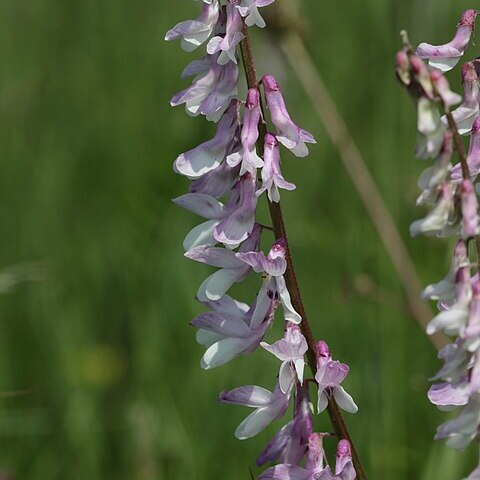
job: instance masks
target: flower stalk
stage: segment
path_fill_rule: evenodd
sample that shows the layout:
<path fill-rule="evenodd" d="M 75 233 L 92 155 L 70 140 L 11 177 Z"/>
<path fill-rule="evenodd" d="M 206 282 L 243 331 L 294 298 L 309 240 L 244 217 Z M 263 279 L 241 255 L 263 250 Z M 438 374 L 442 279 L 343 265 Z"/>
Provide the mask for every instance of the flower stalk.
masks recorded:
<path fill-rule="evenodd" d="M 302 318 L 300 327 L 308 345 L 308 349 L 306 354 L 308 363 L 314 377 L 317 371 L 316 344 L 306 313 L 289 246 L 287 233 L 282 210 L 280 202 L 272 202 L 267 198 L 275 239 L 285 239 L 287 268 L 284 277 L 291 296 L 293 306 Z M 330 397 L 327 409 L 335 434 L 340 438 L 348 440 L 350 444 L 353 462 L 359 480 L 366 480 L 367 477 L 344 419 L 335 399 Z M 240 43 L 243 62 L 248 88 L 255 88 L 258 84 L 257 75 L 248 28 L 245 24 L 242 31 L 244 38 Z M 265 123 L 261 120 L 259 124 L 260 139 L 266 135 L 267 131 Z M 259 140 L 257 144 L 259 155 L 263 157 L 263 143 Z"/>

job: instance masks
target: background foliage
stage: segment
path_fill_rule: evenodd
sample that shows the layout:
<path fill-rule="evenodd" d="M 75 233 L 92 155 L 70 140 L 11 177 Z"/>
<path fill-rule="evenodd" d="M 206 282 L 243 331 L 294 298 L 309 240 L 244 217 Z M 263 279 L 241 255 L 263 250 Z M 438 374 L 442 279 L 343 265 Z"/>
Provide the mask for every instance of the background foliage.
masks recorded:
<path fill-rule="evenodd" d="M 213 126 L 169 107 L 168 99 L 186 83 L 178 79 L 182 69 L 193 57 L 162 41 L 166 30 L 180 20 L 195 17 L 198 4 L 175 0 L 86 0 L 79 2 L 60 0 L 0 1 L 0 200 L 0 268 L 27 261 L 43 262 L 42 281 L 23 283 L 0 297 L 0 392 L 25 391 L 19 395 L 0 395 L 0 469 L 20 480 L 193 479 L 249 479 L 248 467 L 280 423 L 253 439 L 241 443 L 233 437 L 234 428 L 248 412 L 240 407 L 216 405 L 217 392 L 249 382 L 271 387 L 278 364 L 263 350 L 208 373 L 198 369 L 201 350 L 188 323 L 201 309 L 192 298 L 209 269 L 182 258 L 181 238 L 199 219 L 176 208 L 169 200 L 185 192 L 186 182 L 171 171 L 175 156 L 209 137 Z M 253 41 L 260 72 L 271 71 L 279 76 L 293 117 L 319 139 L 309 158 L 300 161 L 284 153 L 284 176 L 298 185 L 298 191 L 282 195 L 290 238 L 306 305 L 317 336 L 328 339 L 335 356 L 352 365 L 348 388 L 361 408 L 358 414 L 347 419 L 371 479 L 459 480 L 474 465 L 473 450 L 459 455 L 432 441 L 436 425 L 445 417 L 426 402 L 428 379 L 440 365 L 429 342 L 409 316 L 401 288 L 383 248 L 347 176 L 295 77 L 265 32 L 256 32 Z M 395 81 L 392 66 L 401 28 L 408 27 L 413 43 L 426 40 L 437 44 L 450 39 L 461 11 L 474 5 L 466 2 L 366 0 L 362 2 L 303 0 L 302 7 L 309 30 L 309 48 L 337 104 L 368 163 L 418 265 L 423 284 L 440 278 L 446 272 L 448 250 L 443 240 L 408 238 L 408 224 L 422 213 L 414 208 L 416 177 L 424 166 L 413 158 L 415 128 L 413 107 Z M 233 293 L 250 302 L 259 283 L 253 278 Z M 319 429 L 330 429 L 324 415 L 317 419 Z M 460 90 L 460 80 L 453 74 L 452 85 Z"/>

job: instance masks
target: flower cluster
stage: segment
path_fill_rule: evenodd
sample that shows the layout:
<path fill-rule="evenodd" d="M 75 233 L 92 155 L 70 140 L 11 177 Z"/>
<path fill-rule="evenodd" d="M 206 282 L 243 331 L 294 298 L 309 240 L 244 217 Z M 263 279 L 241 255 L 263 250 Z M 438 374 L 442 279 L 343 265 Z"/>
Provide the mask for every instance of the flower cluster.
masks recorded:
<path fill-rule="evenodd" d="M 219 394 L 219 402 L 249 406 L 255 410 L 238 426 L 235 434 L 240 440 L 252 437 L 286 414 L 292 396 L 294 400 L 294 417 L 274 436 L 257 460 L 259 466 L 269 462 L 281 462 L 261 474 L 261 479 L 337 479 L 352 480 L 356 477 L 348 440 L 339 441 L 336 467 L 332 470 L 326 463 L 322 443 L 324 434 L 314 433 L 312 417 L 313 408 L 309 402 L 308 381 L 304 379 L 304 357 L 309 347 L 300 327 L 302 318 L 294 308 L 284 275 L 288 269 L 286 240 L 278 237 L 267 254 L 260 251 L 260 240 L 265 227 L 255 220 L 258 198 L 265 193 L 270 202 L 280 202 L 280 189 L 293 190 L 296 186 L 285 180 L 281 172 L 280 145 L 287 147 L 297 158 L 308 155 L 307 143 L 315 143 L 313 136 L 298 126 L 290 117 L 279 85 L 273 76 L 265 75 L 258 84 L 249 89 L 244 102 L 238 98 L 238 48 L 244 37 L 247 26 L 266 26 L 258 8 L 271 4 L 275 0 L 203 0 L 200 15 L 196 20 L 181 22 L 167 33 L 166 40 L 180 39 L 185 50 L 191 51 L 206 43 L 206 54 L 186 67 L 182 77 L 193 76 L 192 84 L 171 98 L 171 106 L 184 104 L 188 115 L 201 115 L 216 124 L 216 132 L 212 139 L 178 156 L 174 163 L 174 170 L 191 181 L 189 192 L 175 199 L 176 204 L 202 217 L 205 221 L 191 230 L 183 241 L 186 257 L 217 268 L 199 287 L 196 298 L 209 309 L 191 322 L 198 329 L 197 341 L 206 347 L 200 365 L 205 369 L 215 368 L 238 356 L 251 353 L 260 346 L 280 360 L 278 379 L 272 392 L 258 386 L 242 386 Z M 318 412 L 325 410 L 331 398 L 335 398 L 339 406 L 350 413 L 358 409 L 341 385 L 348 373 L 348 366 L 333 360 L 325 342 L 319 342 L 317 348 Z M 262 280 L 258 293 L 251 305 L 238 301 L 226 294 L 233 285 L 244 280 L 252 271 Z M 283 310 L 284 337 L 270 344 L 264 341 L 279 306 Z M 273 131 L 267 132 L 267 119 L 263 117 L 262 104 L 265 100 Z"/>
<path fill-rule="evenodd" d="M 445 364 L 433 379 L 441 381 L 432 386 L 428 394 L 430 401 L 442 410 L 462 408 L 458 416 L 440 425 L 434 438 L 445 439 L 450 447 L 462 449 L 478 437 L 480 426 L 480 280 L 479 273 L 480 257 L 474 264 L 470 258 L 469 245 L 477 243 L 476 251 L 480 252 L 480 221 L 477 195 L 473 184 L 480 170 L 479 64 L 477 60 L 466 62 L 461 69 L 464 98 L 451 91 L 443 72 L 453 68 L 464 54 L 471 40 L 479 11 L 469 10 L 463 13 L 452 42 L 438 46 L 422 43 L 414 52 L 407 42 L 396 58 L 397 79 L 407 88 L 417 105 L 417 129 L 418 133 L 417 156 L 421 158 L 433 158 L 433 164 L 422 173 L 418 182 L 421 192 L 416 204 L 430 206 L 430 211 L 423 219 L 413 222 L 410 228 L 411 235 L 457 236 L 450 270 L 444 279 L 425 288 L 422 294 L 423 299 L 437 301 L 439 312 L 427 326 L 427 333 L 431 335 L 441 331 L 456 339 L 440 351 L 439 356 Z M 470 146 L 466 155 L 461 135 L 469 135 Z M 455 145 L 459 160 L 457 164 L 452 164 L 453 145 Z M 479 479 L 480 466 L 467 479 Z"/>

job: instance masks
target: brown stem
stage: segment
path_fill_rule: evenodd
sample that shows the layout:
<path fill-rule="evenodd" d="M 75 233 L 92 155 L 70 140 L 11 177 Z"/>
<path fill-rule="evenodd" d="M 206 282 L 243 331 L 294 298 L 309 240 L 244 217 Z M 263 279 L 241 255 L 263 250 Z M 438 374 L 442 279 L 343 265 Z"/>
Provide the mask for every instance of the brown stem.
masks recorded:
<path fill-rule="evenodd" d="M 276 240 L 282 238 L 286 241 L 286 252 L 287 268 L 284 276 L 288 290 L 290 294 L 293 306 L 302 318 L 301 326 L 302 332 L 306 339 L 308 345 L 307 358 L 309 366 L 315 376 L 316 370 L 316 345 L 309 322 L 308 322 L 290 251 L 284 220 L 280 203 L 268 202 Z M 332 396 L 329 402 L 327 409 L 333 427 L 337 436 L 341 439 L 347 439 L 351 446 L 353 462 L 356 470 L 358 480 L 367 480 L 366 474 L 361 463 L 357 452 L 337 403 Z M 243 33 L 245 37 L 241 43 L 241 50 L 248 88 L 255 88 L 258 84 L 255 66 L 249 36 L 248 28 L 244 24 Z M 256 145 L 262 157 L 264 151 L 263 140 L 266 133 L 266 126 L 263 122 L 259 122 L 259 140 Z"/>

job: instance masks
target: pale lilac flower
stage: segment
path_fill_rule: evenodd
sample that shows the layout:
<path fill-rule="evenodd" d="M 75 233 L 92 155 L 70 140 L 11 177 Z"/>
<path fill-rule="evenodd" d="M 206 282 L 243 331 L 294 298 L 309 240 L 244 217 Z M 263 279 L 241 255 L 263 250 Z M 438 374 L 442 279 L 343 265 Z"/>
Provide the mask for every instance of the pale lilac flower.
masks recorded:
<path fill-rule="evenodd" d="M 309 152 L 306 143 L 316 143 L 314 137 L 308 132 L 302 129 L 292 121 L 289 115 L 279 86 L 275 78 L 270 75 L 265 75 L 261 81 L 264 87 L 266 102 L 271 114 L 271 119 L 278 131 L 277 138 L 285 147 L 289 149 L 298 157 L 303 157 L 307 156 Z"/>
<path fill-rule="evenodd" d="M 250 328 L 250 321 L 253 309 L 224 295 L 219 301 L 204 302 L 214 310 L 199 315 L 192 321 L 192 325 L 198 328 L 197 341 L 207 347 L 206 351 L 201 360 L 201 368 L 210 369 L 222 365 L 238 356 L 253 352 L 259 345 L 272 321 L 275 307 L 274 301 L 262 324 L 255 328 Z"/>
<path fill-rule="evenodd" d="M 457 126 L 459 133 L 463 135 L 471 132 L 472 127 L 474 120 L 479 116 L 479 107 L 478 100 L 479 90 L 478 77 L 473 62 L 466 62 L 462 68 L 462 80 L 464 88 L 464 99 L 461 105 L 452 112 L 452 116 Z M 448 120 L 444 115 L 441 120 L 444 126 L 448 126 Z"/>
<path fill-rule="evenodd" d="M 258 8 L 267 6 L 273 3 L 276 0 L 241 0 L 238 8 L 242 17 L 245 17 L 245 21 L 246 25 L 250 27 L 256 25 L 261 28 L 265 28 L 266 24 L 259 11 L 258 12 Z"/>
<path fill-rule="evenodd" d="M 280 153 L 277 140 L 275 136 L 269 133 L 266 133 L 264 141 L 264 165 L 261 172 L 262 180 L 262 187 L 255 193 L 258 197 L 266 190 L 270 201 L 278 203 L 280 200 L 279 188 L 292 191 L 297 187 L 295 185 L 285 180 L 280 169 Z"/>
<path fill-rule="evenodd" d="M 417 122 L 417 129 L 420 134 L 425 135 L 431 135 L 438 131 L 441 127 L 440 116 L 437 105 L 436 106 L 435 102 L 426 96 L 422 96 L 418 98 L 417 107 L 417 111 L 418 115 Z"/>
<path fill-rule="evenodd" d="M 239 125 L 238 116 L 238 108 L 239 102 L 233 99 L 229 107 L 222 116 L 218 124 L 215 136 L 210 140 L 201 144 L 193 149 L 178 156 L 174 164 L 174 170 L 179 173 L 191 179 L 197 179 L 209 172 L 216 169 L 224 159 L 227 151 L 230 146 L 235 140 L 235 134 Z"/>
<path fill-rule="evenodd" d="M 435 92 L 431 76 L 431 72 L 425 63 L 419 57 L 415 55 L 410 55 L 410 62 L 411 70 L 414 79 L 417 83 L 423 89 L 423 93 L 424 94 L 420 93 L 419 97 L 426 96 L 428 99 L 433 100 L 435 99 Z"/>
<path fill-rule="evenodd" d="M 458 382 L 467 374 L 467 371 L 471 363 L 471 354 L 465 350 L 465 342 L 458 338 L 455 343 L 449 344 L 444 347 L 439 351 L 438 358 L 443 359 L 444 361 L 444 365 L 436 375 L 431 379 L 434 380 L 442 379 L 451 383 Z"/>
<path fill-rule="evenodd" d="M 472 127 L 468 154 L 466 159 L 469 170 L 470 177 L 471 177 L 473 182 L 480 172 L 480 117 L 477 117 L 473 123 Z M 451 169 L 451 180 L 458 183 L 463 177 L 462 169 L 460 163 L 458 163 Z"/>
<path fill-rule="evenodd" d="M 319 433 L 311 433 L 308 438 L 307 460 L 304 468 L 294 464 L 282 464 L 269 468 L 258 477 L 259 480 L 318 480 L 323 479 L 322 472 L 325 472 L 324 466 L 325 454 L 323 448 L 323 437 L 326 435 Z"/>
<path fill-rule="evenodd" d="M 417 205 L 420 205 L 431 202 L 436 193 L 437 188 L 448 178 L 452 166 L 451 159 L 453 150 L 452 135 L 450 131 L 446 131 L 444 135 L 442 146 L 440 152 L 436 158 L 433 166 L 426 169 L 421 175 L 418 181 L 418 187 L 422 190 L 422 194 L 417 198 Z"/>
<path fill-rule="evenodd" d="M 303 375 L 305 363 L 304 356 L 308 349 L 308 346 L 305 338 L 301 332 L 299 326 L 291 322 L 287 322 L 284 336 L 285 337 L 271 345 L 265 342 L 260 343 L 262 347 L 282 361 L 279 373 L 279 381 L 280 389 L 285 393 L 289 391 L 296 377 L 302 386 L 303 383 Z"/>
<path fill-rule="evenodd" d="M 318 384 L 318 401 L 317 408 L 319 414 L 328 407 L 329 398 L 333 397 L 341 408 L 350 413 L 356 413 L 358 408 L 353 399 L 344 389 L 341 384 L 348 374 L 349 370 L 348 365 L 333 360 L 326 342 L 321 340 L 317 342 L 317 371 L 315 378 Z"/>
<path fill-rule="evenodd" d="M 413 222 L 410 227 L 410 235 L 414 237 L 420 234 L 430 235 L 439 234 L 447 227 L 454 205 L 452 187 L 449 183 L 445 182 L 439 187 L 439 192 L 436 206 L 429 212 L 425 218 Z"/>
<path fill-rule="evenodd" d="M 235 435 L 238 439 L 243 440 L 254 436 L 266 428 L 272 421 L 277 420 L 283 417 L 288 407 L 290 399 L 290 393 L 285 394 L 280 389 L 279 385 L 277 384 L 273 393 L 261 387 L 255 386 L 244 386 L 236 388 L 230 391 L 221 392 L 218 399 L 222 403 L 227 403 L 243 405 L 256 409 L 236 428 Z"/>
<path fill-rule="evenodd" d="M 235 64 L 237 63 L 236 52 L 238 44 L 243 40 L 244 36 L 242 32 L 243 24 L 243 20 L 237 7 L 240 0 L 227 0 L 226 11 L 226 25 L 225 34 L 214 36 L 207 45 L 207 50 L 208 54 L 213 55 L 219 53 L 217 61 L 221 66 L 231 62 Z"/>
<path fill-rule="evenodd" d="M 459 239 L 456 243 L 452 257 L 451 265 L 448 273 L 444 279 L 437 283 L 429 285 L 423 290 L 421 295 L 423 300 L 438 300 L 450 304 L 455 298 L 455 285 L 456 275 L 459 268 L 462 267 L 468 266 L 469 262 L 467 247 L 463 239 Z"/>
<path fill-rule="evenodd" d="M 218 121 L 229 105 L 232 99 L 236 98 L 238 90 L 238 66 L 234 63 L 230 62 L 225 65 L 219 65 L 217 62 L 218 55 L 207 55 L 205 61 L 195 61 L 184 73 L 184 75 L 195 75 L 192 85 L 173 96 L 170 103 L 174 106 L 185 104 L 186 112 L 191 116 L 205 115 L 208 121 Z"/>
<path fill-rule="evenodd" d="M 416 52 L 419 57 L 424 59 L 428 59 L 431 67 L 436 68 L 442 71 L 447 71 L 452 69 L 463 55 L 469 43 L 473 33 L 475 25 L 475 18 L 479 11 L 473 10 L 466 10 L 463 14 L 457 27 L 456 33 L 453 39 L 447 44 L 436 46 L 426 43 L 421 43 L 417 48 Z"/>
<path fill-rule="evenodd" d="M 432 132 L 427 134 L 417 133 L 417 140 L 415 150 L 415 155 L 417 158 L 424 159 L 433 157 L 433 158 L 437 157 L 441 149 L 445 132 L 446 130 L 444 126 L 440 124 L 439 128 Z M 437 110 L 437 120 L 441 117 Z"/>
<path fill-rule="evenodd" d="M 443 382 L 432 385 L 428 393 L 429 400 L 441 410 L 444 411 L 448 411 L 467 404 L 469 397 L 468 379 L 464 376 L 463 378 L 453 383 L 447 382 Z"/>
<path fill-rule="evenodd" d="M 309 401 L 308 386 L 301 386 L 297 384 L 296 391 L 294 413 L 294 418 L 277 432 L 259 456 L 256 463 L 261 466 L 268 462 L 278 461 L 281 463 L 297 465 L 301 460 L 305 454 L 307 448 L 309 435 L 313 432 L 313 427 L 312 408 Z"/>
<path fill-rule="evenodd" d="M 478 435 L 478 428 L 480 421 L 480 395 L 471 395 L 468 403 L 457 417 L 440 425 L 435 436 L 435 439 L 447 439 L 447 446 L 458 450 L 462 450 Z"/>
<path fill-rule="evenodd" d="M 409 56 L 407 54 L 404 50 L 400 50 L 396 55 L 395 60 L 395 65 L 397 77 L 402 84 L 407 87 L 411 84 L 411 77 Z"/>
<path fill-rule="evenodd" d="M 323 471 L 318 480 L 356 480 L 356 473 L 353 465 L 350 444 L 347 440 L 343 439 L 338 442 L 335 469 L 335 474 L 332 473 L 329 466 Z"/>
<path fill-rule="evenodd" d="M 476 194 L 472 183 L 470 179 L 463 179 L 459 186 L 459 191 L 461 202 L 462 221 L 463 227 L 463 233 L 466 238 L 472 237 L 480 233 L 480 226 L 478 212 L 478 203 Z"/>
<path fill-rule="evenodd" d="M 437 69 L 433 69 L 430 73 L 431 80 L 436 92 L 437 92 L 442 101 L 443 104 L 448 111 L 451 106 L 458 104 L 462 101 L 462 96 L 450 90 L 449 83 L 447 79 L 441 71 Z"/>
<path fill-rule="evenodd" d="M 242 148 L 237 152 L 230 154 L 226 159 L 227 163 L 232 167 L 241 163 L 240 175 L 243 175 L 247 171 L 254 175 L 257 169 L 263 166 L 264 162 L 258 155 L 256 151 L 256 143 L 259 136 L 258 125 L 261 117 L 260 100 L 260 94 L 257 88 L 251 88 L 248 92 L 243 118 L 243 122 L 241 132 L 241 142 Z"/>
<path fill-rule="evenodd" d="M 219 5 L 217 1 L 210 3 L 206 3 L 203 5 L 201 13 L 197 19 L 184 21 L 178 24 L 166 33 L 165 40 L 169 41 L 181 38 L 181 46 L 185 51 L 189 52 L 194 50 L 206 41 L 211 36 L 219 17 Z"/>
<path fill-rule="evenodd" d="M 211 247 L 204 245 L 200 245 L 189 250 L 184 255 L 188 258 L 220 268 L 218 270 L 203 281 L 198 290 L 197 296 L 201 302 L 221 299 L 234 283 L 240 282 L 244 280 L 252 268 L 240 260 L 232 250 L 218 247 Z M 244 251 L 258 250 L 260 242 L 261 230 L 260 226 L 256 225 L 252 231 L 249 238 L 242 244 L 239 250 Z M 264 317 L 253 326 L 258 327 L 263 321 L 271 305 L 272 304 L 268 304 L 264 312 Z"/>
<path fill-rule="evenodd" d="M 183 244 L 186 251 L 201 245 L 213 245 L 219 241 L 233 248 L 237 246 L 249 236 L 253 228 L 256 205 L 256 179 L 247 173 L 236 182 L 229 200 L 226 206 L 210 195 L 199 193 L 191 193 L 185 194 L 173 200 L 178 205 L 209 220 L 193 228 L 187 235 Z"/>
<path fill-rule="evenodd" d="M 272 298 L 278 298 L 281 302 L 284 313 L 284 319 L 297 324 L 301 322 L 301 318 L 292 305 L 290 295 L 286 286 L 283 275 L 286 271 L 287 263 L 285 258 L 286 254 L 286 244 L 285 240 L 281 239 L 275 242 L 267 256 L 262 252 L 254 252 L 238 253 L 237 257 L 253 268 L 255 272 L 265 274 L 262 287 L 257 297 L 257 306 L 252 318 L 252 325 L 256 325 L 260 322 L 269 303 Z"/>
<path fill-rule="evenodd" d="M 426 330 L 427 334 L 431 335 L 443 329 L 447 335 L 454 335 L 458 334 L 461 328 L 465 326 L 469 315 L 470 304 L 472 297 L 472 291 L 470 273 L 470 268 L 466 266 L 458 269 L 456 276 L 456 296 L 455 303 L 447 310 L 443 310 L 432 319 L 427 326 Z"/>

